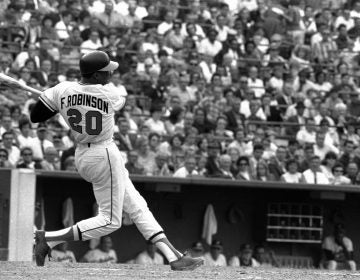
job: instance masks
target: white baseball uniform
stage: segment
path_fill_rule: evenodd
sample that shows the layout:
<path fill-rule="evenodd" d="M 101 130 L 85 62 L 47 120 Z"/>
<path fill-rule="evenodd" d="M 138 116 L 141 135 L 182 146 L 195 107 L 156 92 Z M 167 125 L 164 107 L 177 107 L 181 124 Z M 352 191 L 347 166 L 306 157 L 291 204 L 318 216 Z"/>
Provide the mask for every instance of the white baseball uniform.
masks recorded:
<path fill-rule="evenodd" d="M 120 91 L 112 85 L 88 84 L 81 84 L 77 82 L 70 82 L 66 81 L 48 89 L 41 95 L 40 99 L 51 111 L 60 113 L 71 129 L 77 144 L 75 155 L 76 166 L 80 175 L 87 181 L 92 183 L 95 197 L 99 208 L 98 216 L 77 222 L 77 225 L 81 233 L 82 240 L 97 238 L 109 234 L 121 226 L 123 210 L 128 214 L 146 240 L 150 240 L 154 237 L 163 234 L 163 230 L 150 211 L 145 200 L 135 188 L 130 179 L 119 151 L 113 140 L 114 126 L 114 113 L 122 108 L 126 101 L 126 90 Z"/>

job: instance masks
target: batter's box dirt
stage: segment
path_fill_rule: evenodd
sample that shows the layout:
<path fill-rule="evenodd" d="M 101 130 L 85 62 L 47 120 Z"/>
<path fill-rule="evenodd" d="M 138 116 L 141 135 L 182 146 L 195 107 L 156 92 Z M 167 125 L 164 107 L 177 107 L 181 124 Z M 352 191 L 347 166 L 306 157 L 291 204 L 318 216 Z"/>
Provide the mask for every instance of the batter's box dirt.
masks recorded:
<path fill-rule="evenodd" d="M 0 262 L 0 280 L 13 280 L 17 279 L 22 280 L 61 280 L 98 280 L 135 280 L 158 279 L 184 279 L 189 280 L 202 279 L 207 280 L 216 279 L 227 280 L 225 279 L 248 280 L 323 280 L 352 279 L 360 280 L 360 272 L 351 273 L 347 271 L 340 271 L 332 272 L 321 270 L 276 269 L 264 269 L 232 268 L 228 267 L 224 268 L 208 267 L 203 266 L 194 271 L 188 272 L 177 272 L 171 271 L 169 266 L 150 266 L 117 264 L 94 264 L 82 263 L 78 264 L 46 263 L 45 267 L 36 267 L 35 263 L 25 262 Z"/>

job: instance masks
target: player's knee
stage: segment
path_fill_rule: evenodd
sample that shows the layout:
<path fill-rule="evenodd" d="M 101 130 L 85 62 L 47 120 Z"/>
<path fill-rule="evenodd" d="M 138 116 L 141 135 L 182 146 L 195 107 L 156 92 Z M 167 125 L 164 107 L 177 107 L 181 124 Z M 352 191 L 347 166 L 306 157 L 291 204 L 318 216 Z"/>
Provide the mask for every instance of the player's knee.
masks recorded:
<path fill-rule="evenodd" d="M 114 215 L 111 221 L 111 227 L 115 230 L 119 229 L 121 226 L 122 222 L 121 217 L 115 216 Z"/>

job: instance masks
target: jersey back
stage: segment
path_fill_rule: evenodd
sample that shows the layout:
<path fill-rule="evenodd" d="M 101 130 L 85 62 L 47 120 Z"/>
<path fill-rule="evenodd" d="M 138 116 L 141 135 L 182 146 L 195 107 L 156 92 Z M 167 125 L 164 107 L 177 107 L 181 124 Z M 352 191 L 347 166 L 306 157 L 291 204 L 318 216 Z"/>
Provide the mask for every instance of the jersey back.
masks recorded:
<path fill-rule="evenodd" d="M 62 82 L 54 87 L 46 90 L 39 99 L 51 110 L 55 112 L 59 112 L 71 129 L 76 142 L 84 144 L 89 143 L 96 143 L 111 140 L 114 133 L 114 117 L 115 111 L 121 109 L 125 103 L 125 98 L 123 94 L 119 94 L 118 89 L 114 87 L 105 86 L 98 84 L 93 85 L 87 84 L 80 84 L 77 82 Z"/>

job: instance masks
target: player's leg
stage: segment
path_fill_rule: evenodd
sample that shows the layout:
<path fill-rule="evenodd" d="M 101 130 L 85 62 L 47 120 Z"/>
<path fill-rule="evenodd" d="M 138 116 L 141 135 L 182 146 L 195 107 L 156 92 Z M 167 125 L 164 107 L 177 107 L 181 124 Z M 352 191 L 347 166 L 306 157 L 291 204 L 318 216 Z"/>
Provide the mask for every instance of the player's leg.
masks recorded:
<path fill-rule="evenodd" d="M 116 168 L 118 158 L 111 154 L 107 148 L 99 148 L 88 150 L 80 150 L 76 155 L 77 161 L 77 167 L 80 175 L 86 180 L 93 183 L 93 189 L 96 200 L 99 207 L 99 212 L 97 216 L 78 222 L 75 226 L 57 231 L 45 232 L 37 231 L 35 238 L 37 246 L 35 246 L 35 256 L 38 256 L 39 261 L 37 261 L 38 265 L 43 265 L 43 261 L 51 248 L 61 243 L 68 241 L 87 240 L 109 234 L 117 229 L 121 226 L 121 219 L 124 193 L 125 189 L 121 189 L 122 185 L 117 182 L 118 178 Z"/>
<path fill-rule="evenodd" d="M 124 169 L 123 176 L 121 182 L 126 183 L 126 187 L 124 199 L 124 211 L 129 214 L 130 218 L 135 224 L 146 240 L 153 242 L 156 246 L 165 256 L 169 262 L 172 269 L 175 270 L 191 270 L 203 264 L 203 259 L 196 259 L 183 255 L 170 243 L 161 227 L 149 209 L 145 200 L 135 188 L 129 177 L 126 169 Z"/>

